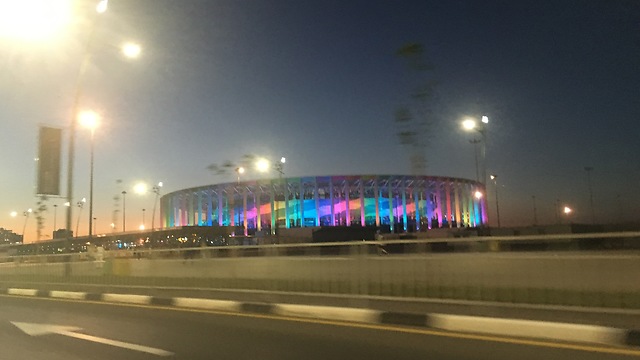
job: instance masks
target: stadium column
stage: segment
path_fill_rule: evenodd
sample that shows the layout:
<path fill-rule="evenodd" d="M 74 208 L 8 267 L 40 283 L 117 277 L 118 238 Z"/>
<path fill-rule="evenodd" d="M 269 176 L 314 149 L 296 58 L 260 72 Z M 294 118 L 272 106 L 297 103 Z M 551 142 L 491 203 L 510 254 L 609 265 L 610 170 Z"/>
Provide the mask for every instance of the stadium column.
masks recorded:
<path fill-rule="evenodd" d="M 227 201 L 228 205 L 229 217 L 229 222 L 230 226 L 234 227 L 236 226 L 235 217 L 235 203 L 236 203 L 235 199 L 236 191 L 235 187 L 231 187 L 231 191 L 228 191 Z"/>
<path fill-rule="evenodd" d="M 430 182 L 428 179 L 425 183 L 425 199 L 426 203 L 425 205 L 426 209 L 427 227 L 429 229 L 433 228 L 432 227 L 433 209 L 432 194 L 430 190 Z"/>
<path fill-rule="evenodd" d="M 483 185 L 483 193 L 484 195 L 481 200 L 482 221 L 482 226 L 488 225 L 488 209 L 487 211 L 488 203 L 488 199 L 486 185 Z"/>
<path fill-rule="evenodd" d="M 436 184 L 436 196 L 437 206 L 436 206 L 438 217 L 438 227 L 442 229 L 443 223 L 443 209 L 442 188 L 441 190 L 442 182 L 441 184 L 440 182 Z"/>
<path fill-rule="evenodd" d="M 288 181 L 285 177 L 285 179 L 282 179 L 282 181 L 281 185 L 283 186 L 284 202 L 285 222 L 285 228 L 290 228 L 289 215 L 289 196 Z"/>
<path fill-rule="evenodd" d="M 300 221 L 300 227 L 304 227 L 305 226 L 304 221 L 305 216 L 304 215 L 304 198 L 305 190 L 303 187 L 303 182 L 301 177 L 299 180 L 299 189 L 298 193 L 299 197 L 299 211 L 297 215 L 299 217 Z"/>
<path fill-rule="evenodd" d="M 218 222 L 219 226 L 223 226 L 224 225 L 224 221 L 223 214 L 224 216 L 224 211 L 223 204 L 224 206 L 223 199 L 223 192 L 220 184 L 219 186 L 218 184 L 217 189 L 218 203 L 218 207 L 217 212 L 218 210 Z"/>
<path fill-rule="evenodd" d="M 314 199 L 316 212 L 315 221 L 315 226 L 320 226 L 320 211 L 319 196 L 319 192 L 317 178 L 316 176 L 314 179 Z"/>
<path fill-rule="evenodd" d="M 248 230 L 247 211 L 247 191 L 246 186 L 243 186 L 243 219 L 244 235 L 247 236 L 248 234 Z"/>
<path fill-rule="evenodd" d="M 335 209 L 334 198 L 334 194 L 333 177 L 330 177 L 329 189 L 330 193 L 330 201 L 331 221 L 331 226 L 335 226 Z"/>
<path fill-rule="evenodd" d="M 378 185 L 379 180 L 377 177 L 374 181 L 374 188 L 375 206 L 375 210 L 376 226 L 379 227 L 381 223 L 380 214 L 380 206 L 379 202 L 380 196 L 379 183 Z"/>
<path fill-rule="evenodd" d="M 461 221 L 460 204 L 459 190 L 460 186 L 460 182 L 457 180 L 455 180 L 454 185 L 454 193 L 455 209 L 455 213 L 456 225 L 459 229 L 462 225 L 463 221 Z"/>
<path fill-rule="evenodd" d="M 349 226 L 351 225 L 350 203 L 350 189 L 351 191 L 350 184 L 348 180 L 349 179 L 345 179 L 344 188 L 343 186 L 343 191 L 345 195 L 345 217 L 346 225 Z"/>
<path fill-rule="evenodd" d="M 206 222 L 207 226 L 212 226 L 212 222 L 213 212 L 212 214 L 213 208 L 213 191 L 210 189 L 207 193 L 207 205 Z"/>
<path fill-rule="evenodd" d="M 256 190 L 254 194 L 254 200 L 256 211 L 256 227 L 257 231 L 261 231 L 262 230 L 261 215 L 261 189 L 258 183 L 256 186 Z"/>
<path fill-rule="evenodd" d="M 203 206 L 202 191 L 198 191 L 197 198 L 197 218 L 195 224 L 196 226 L 200 226 L 202 223 L 202 210 Z"/>
<path fill-rule="evenodd" d="M 360 177 L 359 186 L 360 207 L 361 217 L 360 215 L 361 226 L 365 227 L 366 223 L 365 205 L 364 194 L 364 179 Z"/>
<path fill-rule="evenodd" d="M 419 232 L 421 227 L 420 220 L 420 200 L 419 196 L 420 194 L 417 186 L 414 186 L 413 190 L 413 194 L 415 213 L 414 217 L 415 219 L 416 228 L 416 232 Z"/>
<path fill-rule="evenodd" d="M 467 191 L 466 191 L 468 199 L 469 215 L 469 224 L 474 227 L 476 226 L 475 221 L 475 215 L 474 200 L 473 187 L 468 187 Z"/>
<path fill-rule="evenodd" d="M 189 192 L 187 203 L 188 203 L 187 208 L 187 221 L 186 225 L 190 225 L 189 226 L 193 225 L 194 219 L 195 218 L 194 211 L 195 204 L 194 203 L 194 194 L 193 192 Z"/>
<path fill-rule="evenodd" d="M 453 213 L 451 203 L 451 179 L 446 179 L 445 186 L 446 211 L 446 216 L 449 229 L 450 228 L 452 227 L 452 215 Z"/>
<path fill-rule="evenodd" d="M 406 191 L 406 180 L 403 178 L 401 179 L 402 183 L 401 189 L 402 193 L 402 201 L 403 221 L 403 228 L 404 232 L 407 232 L 408 228 L 407 219 L 408 221 L 407 212 Z"/>
<path fill-rule="evenodd" d="M 276 206 L 275 191 L 275 185 L 272 180 L 270 185 L 271 195 L 270 193 L 271 213 L 271 233 L 274 234 L 276 233 L 276 229 L 277 215 L 276 210 L 277 210 Z"/>
<path fill-rule="evenodd" d="M 395 221 L 395 214 L 393 200 L 393 193 L 391 177 L 388 182 L 388 188 L 389 208 L 390 229 L 390 233 L 394 233 Z"/>

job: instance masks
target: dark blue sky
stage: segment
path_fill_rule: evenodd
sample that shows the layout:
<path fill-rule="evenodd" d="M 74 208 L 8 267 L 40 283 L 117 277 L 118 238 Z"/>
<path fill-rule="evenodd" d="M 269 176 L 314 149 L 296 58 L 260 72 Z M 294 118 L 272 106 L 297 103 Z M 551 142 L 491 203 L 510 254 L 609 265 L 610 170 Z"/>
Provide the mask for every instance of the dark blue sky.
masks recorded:
<path fill-rule="evenodd" d="M 120 191 L 114 180 L 122 178 L 127 188 L 139 180 L 164 182 L 166 191 L 230 180 L 234 177 L 213 176 L 207 169 L 208 164 L 239 160 L 244 153 L 261 154 L 273 159 L 287 156 L 286 174 L 292 176 L 340 174 L 411 173 L 405 150 L 397 144 L 393 119 L 394 110 L 408 97 L 412 82 L 402 62 L 393 53 L 408 42 L 422 43 L 434 68 L 431 76 L 439 82 L 428 154 L 428 175 L 475 178 L 472 136 L 459 128 L 463 117 L 488 115 L 487 172 L 499 174 L 502 225 L 525 225 L 533 222 L 531 195 L 537 196 L 539 223 L 554 223 L 556 199 L 575 208 L 574 221 L 590 221 L 585 166 L 591 166 L 597 216 L 606 220 L 637 220 L 640 198 L 640 99 L 640 3 L 633 1 L 274 1 L 111 0 L 109 12 L 97 23 L 91 68 L 85 76 L 81 104 L 101 111 L 105 121 L 96 134 L 96 214 L 99 232 L 107 230 L 113 208 L 112 196 Z M 2 39 L 0 93 L 3 99 L 0 166 L 6 170 L 0 188 L 6 213 L 32 206 L 37 124 L 68 125 L 76 77 L 92 13 L 77 6 L 79 23 L 67 30 L 63 38 L 36 48 Z M 88 142 L 79 135 L 75 195 L 88 196 Z M 143 44 L 143 56 L 136 62 L 120 59 L 116 46 L 128 38 Z M 141 222 L 141 209 L 153 207 L 152 196 L 127 198 L 129 222 Z M 18 228 L 23 221 L 5 217 L 0 226 Z M 492 213 L 494 209 L 493 186 L 488 187 Z"/>

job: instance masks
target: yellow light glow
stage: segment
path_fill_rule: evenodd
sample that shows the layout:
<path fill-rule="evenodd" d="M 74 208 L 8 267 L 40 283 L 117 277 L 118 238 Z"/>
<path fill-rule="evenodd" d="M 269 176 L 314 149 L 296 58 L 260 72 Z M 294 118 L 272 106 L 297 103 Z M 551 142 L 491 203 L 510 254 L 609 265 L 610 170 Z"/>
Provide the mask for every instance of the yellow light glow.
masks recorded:
<path fill-rule="evenodd" d="M 478 191 L 476 191 L 475 194 L 474 194 L 477 199 L 481 199 L 483 196 L 482 192 Z"/>
<path fill-rule="evenodd" d="M 269 169 L 270 165 L 269 161 L 263 158 L 261 158 L 257 160 L 256 165 L 256 169 L 260 172 L 267 172 Z"/>
<path fill-rule="evenodd" d="M 96 11 L 99 13 L 105 13 L 108 7 L 108 0 L 101 0 L 96 7 Z"/>
<path fill-rule="evenodd" d="M 147 185 L 144 183 L 139 183 L 134 186 L 134 191 L 138 194 L 143 194 L 147 192 Z"/>
<path fill-rule="evenodd" d="M 141 46 L 135 43 L 129 42 L 122 45 L 122 53 L 128 58 L 133 58 L 131 59 L 137 58 L 139 57 L 141 53 Z"/>
<path fill-rule="evenodd" d="M 465 130 L 473 130 L 476 126 L 476 121 L 472 119 L 467 119 L 462 122 L 462 125 Z"/>
<path fill-rule="evenodd" d="M 139 228 L 139 230 L 144 230 L 145 228 L 145 226 L 144 225 L 140 225 Z"/>
<path fill-rule="evenodd" d="M 32 41 L 41 41 L 49 39 L 59 33 L 63 28 L 71 23 L 72 15 L 72 0 L 0 0 L 0 37 L 17 40 Z"/>
<path fill-rule="evenodd" d="M 569 214 L 573 211 L 570 207 L 566 206 L 565 206 L 563 210 L 564 213 L 568 215 Z"/>
<path fill-rule="evenodd" d="M 245 172 L 245 171 L 244 167 L 239 167 L 237 170 L 238 173 L 240 174 L 244 174 Z"/>
<path fill-rule="evenodd" d="M 16 211 L 12 211 L 10 214 L 11 217 L 16 217 L 17 216 L 17 212 Z"/>
<path fill-rule="evenodd" d="M 78 119 L 81 125 L 89 129 L 95 129 L 99 123 L 100 117 L 98 114 L 92 111 L 83 111 L 78 115 Z"/>

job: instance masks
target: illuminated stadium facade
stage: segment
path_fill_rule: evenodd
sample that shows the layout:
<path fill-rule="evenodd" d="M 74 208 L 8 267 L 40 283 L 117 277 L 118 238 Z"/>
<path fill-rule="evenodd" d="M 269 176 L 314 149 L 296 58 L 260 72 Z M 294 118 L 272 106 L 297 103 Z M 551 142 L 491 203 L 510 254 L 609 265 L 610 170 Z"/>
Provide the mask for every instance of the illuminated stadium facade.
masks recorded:
<path fill-rule="evenodd" d="M 388 175 L 363 175 L 359 176 L 327 176 L 286 178 L 225 183 L 180 190 L 161 196 L 161 208 L 163 227 L 168 228 L 180 226 L 229 226 L 243 228 L 245 235 L 261 231 L 275 232 L 277 228 L 332 226 L 372 226 L 387 227 L 392 232 L 409 232 L 446 227 L 476 227 L 488 224 L 485 190 L 482 184 L 466 179 L 443 177 Z"/>

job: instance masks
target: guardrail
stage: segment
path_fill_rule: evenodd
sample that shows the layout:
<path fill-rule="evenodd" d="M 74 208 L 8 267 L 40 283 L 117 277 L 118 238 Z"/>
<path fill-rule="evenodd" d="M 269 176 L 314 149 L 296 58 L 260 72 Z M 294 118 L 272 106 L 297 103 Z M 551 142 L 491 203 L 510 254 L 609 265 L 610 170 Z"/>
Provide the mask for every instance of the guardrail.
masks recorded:
<path fill-rule="evenodd" d="M 99 252 L 5 257 L 0 266 L 0 283 L 22 285 L 27 283 L 120 286 L 235 289 L 393 296 L 420 298 L 439 298 L 635 308 L 640 308 L 640 250 L 640 232 L 629 233 L 507 237 L 490 237 L 371 241 L 340 243 L 262 245 L 258 246 L 229 246 L 174 249 L 105 251 L 101 257 Z"/>

